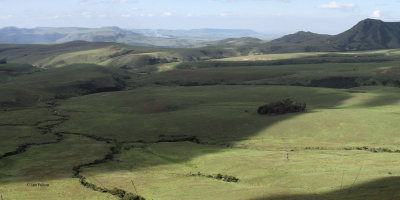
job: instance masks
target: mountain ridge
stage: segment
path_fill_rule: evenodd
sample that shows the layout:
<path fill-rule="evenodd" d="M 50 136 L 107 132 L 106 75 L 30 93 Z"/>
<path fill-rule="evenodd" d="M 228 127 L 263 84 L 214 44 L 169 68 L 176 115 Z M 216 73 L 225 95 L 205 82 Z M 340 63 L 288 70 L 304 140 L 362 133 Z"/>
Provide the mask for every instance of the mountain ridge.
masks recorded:
<path fill-rule="evenodd" d="M 206 46 L 224 48 L 230 47 L 235 48 L 240 48 L 244 51 L 256 53 L 281 53 L 304 52 L 313 52 L 356 51 L 400 48 L 400 22 L 385 22 L 381 20 L 373 19 L 366 19 L 359 22 L 351 28 L 343 32 L 336 35 L 331 35 L 300 31 L 293 34 L 289 34 L 277 39 L 269 41 L 263 40 L 246 35 L 257 34 L 251 30 L 241 29 L 196 29 L 188 30 L 140 29 L 132 30 L 122 29 L 118 27 L 86 28 L 51 28 L 21 29 L 14 27 L 8 27 L 0 29 L 0 43 L 34 44 L 35 43 L 63 43 L 78 40 L 82 40 L 92 42 L 113 42 L 139 46 L 160 47 L 204 47 Z M 206 38 L 212 35 L 214 35 L 214 38 Z"/>
<path fill-rule="evenodd" d="M 400 48 L 400 22 L 385 22 L 381 20 L 373 19 L 366 19 L 359 22 L 350 29 L 336 35 L 325 35 L 301 31 L 294 34 L 287 35 L 271 41 L 269 46 L 275 46 L 275 50 L 279 45 L 280 53 L 291 46 L 296 46 L 303 49 L 297 49 L 296 52 L 307 51 L 355 51 L 370 50 L 394 48 Z M 291 53 L 296 51 L 290 50 Z"/>
<path fill-rule="evenodd" d="M 48 27 L 28 28 L 6 27 L 0 29 L 0 43 L 27 44 L 60 43 L 70 42 L 76 40 L 83 40 L 91 42 L 114 42 L 140 46 L 176 47 L 188 47 L 207 46 L 208 42 L 216 41 L 227 38 L 254 37 L 262 37 L 263 35 L 254 31 L 245 29 L 194 29 L 190 30 L 142 29 L 124 29 L 114 26 L 107 27 L 93 28 L 71 27 Z"/>

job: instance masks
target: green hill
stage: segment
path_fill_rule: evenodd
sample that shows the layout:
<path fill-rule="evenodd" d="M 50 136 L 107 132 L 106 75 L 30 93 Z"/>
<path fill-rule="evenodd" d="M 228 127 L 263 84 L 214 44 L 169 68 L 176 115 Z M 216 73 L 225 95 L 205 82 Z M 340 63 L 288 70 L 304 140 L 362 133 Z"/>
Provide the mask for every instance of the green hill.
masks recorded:
<path fill-rule="evenodd" d="M 380 20 L 367 19 L 360 22 L 351 29 L 340 34 L 332 37 L 329 40 L 336 49 L 346 51 L 362 50 L 381 49 L 396 48 L 400 48 L 400 22 L 384 22 Z"/>

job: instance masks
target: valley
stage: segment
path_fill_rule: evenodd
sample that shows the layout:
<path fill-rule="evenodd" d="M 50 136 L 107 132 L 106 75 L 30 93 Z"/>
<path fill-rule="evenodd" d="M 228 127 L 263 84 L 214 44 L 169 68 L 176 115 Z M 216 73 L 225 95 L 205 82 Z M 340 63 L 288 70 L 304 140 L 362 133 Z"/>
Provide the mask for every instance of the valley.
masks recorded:
<path fill-rule="evenodd" d="M 186 199 L 313 200 L 339 199 L 352 200 L 390 200 L 399 198 L 400 153 L 398 120 L 400 116 L 400 53 L 394 35 L 388 42 L 366 47 L 355 43 L 373 44 L 365 41 L 346 42 L 347 46 L 332 46 L 306 51 L 305 47 L 311 44 L 326 45 L 319 40 L 330 40 L 338 36 L 315 36 L 300 32 L 308 42 L 286 37 L 269 42 L 245 38 L 221 41 L 216 45 L 194 48 L 170 48 L 135 46 L 120 43 L 75 41 L 57 44 L 0 44 L 0 58 L 6 61 L 0 65 L 0 193 L 2 200 L 19 199 Z M 263 115 L 256 113 L 260 106 L 285 99 L 307 104 L 305 112 Z M 352 38 L 377 39 L 373 30 L 370 37 L 358 36 Z M 271 50 L 278 42 L 284 49 Z M 372 22 L 368 20 L 362 22 L 357 26 Z M 339 35 L 346 35 L 355 33 L 351 31 Z"/>

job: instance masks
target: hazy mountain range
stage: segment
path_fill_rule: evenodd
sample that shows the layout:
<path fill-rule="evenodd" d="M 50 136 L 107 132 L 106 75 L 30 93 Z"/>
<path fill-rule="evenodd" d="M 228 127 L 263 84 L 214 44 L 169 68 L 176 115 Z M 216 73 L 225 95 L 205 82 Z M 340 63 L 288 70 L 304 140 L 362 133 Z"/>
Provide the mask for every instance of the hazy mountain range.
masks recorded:
<path fill-rule="evenodd" d="M 254 37 L 266 39 L 267 38 L 271 39 L 273 36 L 264 35 L 251 30 L 239 29 L 205 29 L 183 30 L 166 30 L 162 29 L 158 30 L 148 29 L 141 29 L 129 30 L 116 27 L 90 28 L 36 28 L 30 29 L 11 27 L 8 27 L 0 29 L 0 43 L 28 44 L 51 43 L 63 43 L 72 41 L 81 40 L 92 42 L 115 42 L 141 46 L 179 47 L 187 47 L 204 46 L 208 44 L 208 42 L 229 38 Z"/>
<path fill-rule="evenodd" d="M 63 43 L 72 41 L 81 40 L 92 42 L 113 42 L 139 46 L 178 47 L 196 47 L 203 46 L 226 47 L 239 47 L 249 52 L 268 53 L 305 52 L 353 51 L 394 48 L 400 48 L 400 22 L 384 22 L 380 20 L 370 19 L 365 19 L 350 29 L 342 33 L 335 35 L 328 35 L 302 31 L 292 34 L 270 41 L 264 40 L 267 36 L 251 30 L 231 29 L 205 29 L 183 30 L 161 30 L 141 29 L 131 30 L 121 29 L 117 27 L 91 28 L 46 28 L 24 29 L 9 27 L 0 29 L 0 43 L 28 44 L 49 43 Z"/>

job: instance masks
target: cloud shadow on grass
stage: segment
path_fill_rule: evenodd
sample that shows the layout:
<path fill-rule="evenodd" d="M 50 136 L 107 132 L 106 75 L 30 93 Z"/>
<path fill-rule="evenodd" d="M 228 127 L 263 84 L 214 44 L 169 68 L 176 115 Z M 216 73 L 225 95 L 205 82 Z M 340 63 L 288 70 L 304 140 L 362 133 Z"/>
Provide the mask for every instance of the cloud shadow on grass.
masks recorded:
<path fill-rule="evenodd" d="M 400 199 L 400 177 L 386 177 L 388 178 L 383 178 L 364 183 L 347 188 L 330 192 L 319 194 L 311 194 L 289 195 L 284 195 L 268 197 L 262 197 L 251 200 L 339 200 L 337 199 L 344 200 L 393 200 Z"/>

